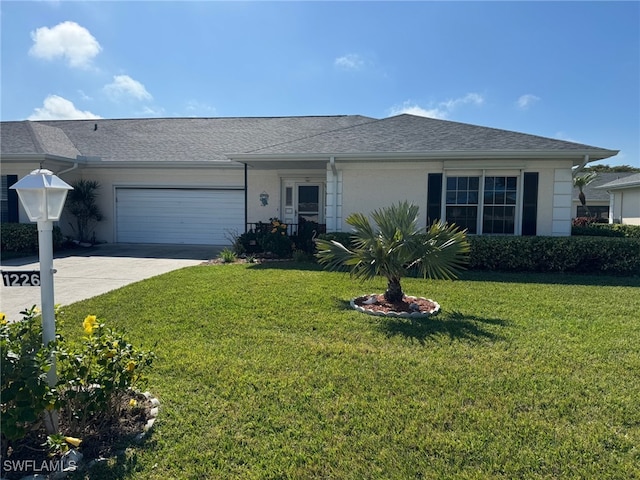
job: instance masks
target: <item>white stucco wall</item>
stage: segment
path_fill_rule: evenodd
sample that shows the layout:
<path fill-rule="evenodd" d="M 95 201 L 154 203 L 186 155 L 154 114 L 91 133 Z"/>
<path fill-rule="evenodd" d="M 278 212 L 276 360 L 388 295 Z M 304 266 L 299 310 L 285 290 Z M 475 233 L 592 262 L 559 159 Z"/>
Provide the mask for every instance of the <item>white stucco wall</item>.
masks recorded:
<path fill-rule="evenodd" d="M 345 219 L 353 213 L 362 212 L 369 212 L 406 200 L 420 206 L 420 226 L 426 226 L 427 182 L 427 173 L 440 173 L 437 167 L 442 163 L 430 164 L 411 162 L 390 162 L 362 163 L 358 162 L 346 163 L 337 163 L 338 170 L 342 172 L 342 178 L 341 231 L 349 231 L 351 227 L 345 223 Z"/>
<path fill-rule="evenodd" d="M 614 207 L 614 219 L 619 219 L 621 223 L 629 225 L 640 225 L 640 187 L 636 187 L 617 191 L 615 192 Z"/>

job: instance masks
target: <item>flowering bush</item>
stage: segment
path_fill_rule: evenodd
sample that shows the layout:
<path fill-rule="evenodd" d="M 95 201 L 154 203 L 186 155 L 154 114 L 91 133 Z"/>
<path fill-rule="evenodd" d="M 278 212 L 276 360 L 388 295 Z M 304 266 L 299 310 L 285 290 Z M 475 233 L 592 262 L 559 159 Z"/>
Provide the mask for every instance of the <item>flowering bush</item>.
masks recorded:
<path fill-rule="evenodd" d="M 126 340 L 123 334 L 106 327 L 93 315 L 86 316 L 82 324 L 85 334 L 80 348 L 70 347 L 60 335 L 47 346 L 42 346 L 42 324 L 35 308 L 22 312 L 23 320 L 10 323 L 0 313 L 1 389 L 0 412 L 4 453 L 6 441 L 21 439 L 32 429 L 37 427 L 40 417 L 48 411 L 59 409 L 68 434 L 82 435 L 87 428 L 98 427 L 105 422 L 119 417 L 123 400 L 129 389 L 139 386 L 144 380 L 144 373 L 152 364 L 154 357 L 152 352 L 138 349 Z M 52 365 L 52 352 L 57 360 L 58 381 L 54 389 L 47 384 L 47 373 Z"/>
<path fill-rule="evenodd" d="M 293 246 L 291 238 L 287 235 L 287 224 L 283 223 L 277 218 L 270 218 L 269 223 L 259 222 L 256 224 L 254 230 L 243 234 L 238 237 L 238 243 L 242 251 L 237 253 L 267 253 L 282 258 L 291 256 Z"/>
<path fill-rule="evenodd" d="M 129 389 L 138 387 L 144 380 L 143 373 L 153 363 L 154 353 L 137 349 L 127 341 L 122 333 L 108 328 L 93 315 L 88 315 L 83 322 L 84 335 L 81 349 L 77 351 L 58 350 L 59 380 L 58 388 L 61 410 L 67 421 L 71 434 L 79 434 L 83 433 L 88 425 L 98 426 L 119 416 L 123 400 Z"/>

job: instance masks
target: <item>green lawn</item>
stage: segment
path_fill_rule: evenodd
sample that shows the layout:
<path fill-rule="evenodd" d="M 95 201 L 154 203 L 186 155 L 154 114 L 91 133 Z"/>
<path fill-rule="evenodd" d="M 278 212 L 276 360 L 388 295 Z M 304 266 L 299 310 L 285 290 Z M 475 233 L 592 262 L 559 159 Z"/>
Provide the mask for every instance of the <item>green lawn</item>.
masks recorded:
<path fill-rule="evenodd" d="M 132 342 L 147 348 L 156 344 L 157 359 L 150 376 L 149 388 L 162 402 L 161 412 L 152 435 L 142 446 L 129 449 L 126 455 L 74 478 L 197 479 L 330 478 L 337 479 L 479 479 L 494 478 L 628 479 L 640 477 L 640 279 L 551 275 L 507 275 L 466 273 L 463 280 L 452 282 L 408 279 L 403 282 L 405 293 L 435 299 L 443 306 L 441 316 L 418 323 L 367 316 L 347 308 L 350 297 L 384 290 L 384 279 L 360 284 L 342 273 L 327 273 L 310 264 L 194 266 L 167 274 L 65 308 L 63 333 L 72 337 L 87 314 L 95 314 L 109 325 L 126 329 Z"/>

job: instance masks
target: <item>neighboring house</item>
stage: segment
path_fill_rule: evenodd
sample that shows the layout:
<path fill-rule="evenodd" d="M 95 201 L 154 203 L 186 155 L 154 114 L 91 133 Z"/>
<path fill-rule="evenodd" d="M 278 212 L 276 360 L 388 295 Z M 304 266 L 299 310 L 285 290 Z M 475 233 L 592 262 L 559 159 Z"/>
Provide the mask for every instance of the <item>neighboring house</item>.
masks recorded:
<path fill-rule="evenodd" d="M 101 184 L 98 201 L 105 218 L 96 228 L 96 239 L 107 242 L 142 243 L 228 244 L 230 234 L 244 232 L 248 224 L 276 217 L 293 226 L 303 219 L 326 225 L 327 231 L 349 231 L 345 219 L 353 212 L 368 212 L 406 199 L 421 208 L 421 225 L 441 219 L 454 222 L 474 234 L 543 235 L 570 235 L 572 212 L 572 168 L 616 155 L 618 151 L 520 133 L 405 114 L 383 119 L 354 116 L 248 118 L 190 118 L 0 122 L 3 219 L 28 221 L 7 187 L 42 164 L 69 183 L 81 178 L 95 180 Z M 68 218 L 59 224 L 68 233 Z"/>
<path fill-rule="evenodd" d="M 607 183 L 633 175 L 633 172 L 597 172 L 595 179 L 585 187 L 583 189 L 586 201 L 586 209 L 581 204 L 579 198 L 579 188 L 573 187 L 572 214 L 573 217 L 597 217 L 603 219 L 609 219 L 609 195 L 605 190 L 598 188 Z M 585 175 L 585 172 L 579 172 L 577 176 Z M 586 213 L 588 208 L 589 215 Z"/>
<path fill-rule="evenodd" d="M 609 194 L 609 223 L 619 223 L 631 225 L 640 225 L 640 172 L 606 183 L 597 188 Z"/>

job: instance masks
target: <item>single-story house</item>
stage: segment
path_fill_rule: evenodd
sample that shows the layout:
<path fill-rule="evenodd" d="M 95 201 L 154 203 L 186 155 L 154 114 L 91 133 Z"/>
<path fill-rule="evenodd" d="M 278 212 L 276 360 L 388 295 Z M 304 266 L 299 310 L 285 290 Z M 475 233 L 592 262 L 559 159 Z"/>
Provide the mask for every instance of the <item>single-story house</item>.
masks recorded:
<path fill-rule="evenodd" d="M 572 214 L 573 217 L 596 217 L 605 220 L 609 219 L 609 210 L 610 196 L 608 192 L 600 188 L 604 184 L 633 175 L 633 172 L 597 172 L 595 179 L 583 188 L 586 201 L 586 208 L 583 207 L 579 199 L 579 188 L 573 187 Z M 577 176 L 584 175 L 584 173 L 578 173 Z"/>
<path fill-rule="evenodd" d="M 607 192 L 609 196 L 609 223 L 619 223 L 631 225 L 640 225 L 640 173 L 636 173 L 601 185 L 598 189 Z"/>
<path fill-rule="evenodd" d="M 29 221 L 7 187 L 39 166 L 50 169 L 69 184 L 81 178 L 100 182 L 99 206 L 105 217 L 94 229 L 98 242 L 138 243 L 229 244 L 231 234 L 244 232 L 251 224 L 276 217 L 293 227 L 303 219 L 326 226 L 326 231 L 349 231 L 345 219 L 353 212 L 368 212 L 405 199 L 420 206 L 423 226 L 440 219 L 454 222 L 474 234 L 570 236 L 572 213 L 572 169 L 616 155 L 617 151 L 522 133 L 404 114 L 382 119 L 354 115 L 257 118 L 179 118 L 25 121 L 1 122 L 2 221 Z M 60 221 L 62 230 L 70 234 L 70 217 Z"/>

